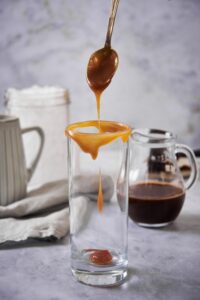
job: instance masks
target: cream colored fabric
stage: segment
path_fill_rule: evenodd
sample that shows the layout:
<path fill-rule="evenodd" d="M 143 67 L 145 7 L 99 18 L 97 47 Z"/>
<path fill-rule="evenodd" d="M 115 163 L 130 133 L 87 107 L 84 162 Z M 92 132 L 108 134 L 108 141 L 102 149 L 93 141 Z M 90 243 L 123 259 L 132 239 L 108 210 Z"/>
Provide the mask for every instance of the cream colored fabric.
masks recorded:
<path fill-rule="evenodd" d="M 54 237 L 58 239 L 62 238 L 64 236 L 68 233 L 69 229 L 69 214 L 68 207 L 57 212 L 52 213 L 46 216 L 38 217 L 34 218 L 24 219 L 8 218 L 0 220 L 0 225 L 1 229 L 0 236 L 0 243 L 3 243 L 7 241 L 23 241 L 29 238 L 47 238 Z"/>
<path fill-rule="evenodd" d="M 54 238 L 59 239 L 65 236 L 69 231 L 69 216 L 67 183 L 66 179 L 45 184 L 39 188 L 29 192 L 26 198 L 6 206 L 0 206 L 0 243 L 4 243 L 10 241 L 23 241 L 29 238 L 41 238 L 45 239 Z M 73 197 L 77 204 L 71 213 L 71 226 L 73 231 L 75 231 L 82 226 L 87 211 L 88 201 L 95 201 L 98 190 L 98 177 L 89 176 L 83 178 L 79 177 L 75 177 L 73 184 L 75 188 Z M 102 181 L 104 197 L 104 201 L 109 201 L 112 196 L 114 187 L 112 179 L 108 176 L 102 176 Z"/>
<path fill-rule="evenodd" d="M 0 206 L 0 218 L 11 217 L 15 217 L 15 218 L 24 216 L 36 213 L 39 213 L 50 208 L 57 206 L 60 204 L 65 203 L 67 204 L 67 180 L 61 180 L 54 182 L 48 183 L 28 193 L 27 197 L 11 204 L 7 206 Z"/>
<path fill-rule="evenodd" d="M 3 243 L 7 241 L 22 241 L 31 238 L 46 238 L 53 237 L 60 239 L 68 233 L 69 229 L 69 210 L 67 206 L 68 203 L 67 198 L 67 184 L 66 180 L 59 181 L 48 183 L 37 189 L 29 193 L 26 198 L 6 206 L 0 206 L 0 243 Z"/>

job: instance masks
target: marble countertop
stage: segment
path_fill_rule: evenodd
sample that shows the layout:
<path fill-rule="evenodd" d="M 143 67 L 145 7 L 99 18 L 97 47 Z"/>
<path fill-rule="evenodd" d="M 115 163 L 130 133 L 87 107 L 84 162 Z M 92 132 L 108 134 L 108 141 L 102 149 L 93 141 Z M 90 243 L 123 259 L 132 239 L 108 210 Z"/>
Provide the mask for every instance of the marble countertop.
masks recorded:
<path fill-rule="evenodd" d="M 102 288 L 90 287 L 82 284 L 75 281 L 71 274 L 69 260 L 69 239 L 67 238 L 61 241 L 53 242 L 32 242 L 10 247 L 0 247 L 0 300 L 63 300 L 69 299 L 73 300 L 80 299 L 111 299 L 116 300 L 124 298 L 141 300 L 156 299 L 163 300 L 167 299 L 186 300 L 200 300 L 200 198 L 200 180 L 195 187 L 188 192 L 185 204 L 179 217 L 173 224 L 164 229 L 147 229 L 139 227 L 129 220 L 129 275 L 127 280 L 123 285 L 112 288 Z"/>

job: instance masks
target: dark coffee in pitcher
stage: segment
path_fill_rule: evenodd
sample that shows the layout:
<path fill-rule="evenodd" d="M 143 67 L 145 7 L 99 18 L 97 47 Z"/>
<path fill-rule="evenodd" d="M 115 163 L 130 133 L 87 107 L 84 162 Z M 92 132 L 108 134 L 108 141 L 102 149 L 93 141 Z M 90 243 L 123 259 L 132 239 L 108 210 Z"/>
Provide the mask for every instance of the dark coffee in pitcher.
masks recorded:
<path fill-rule="evenodd" d="M 185 191 L 181 188 L 175 184 L 165 183 L 154 181 L 147 181 L 138 183 L 129 187 L 129 217 L 136 222 L 142 225 L 156 225 L 173 222 L 176 218 L 180 212 L 184 202 L 185 196 Z"/>

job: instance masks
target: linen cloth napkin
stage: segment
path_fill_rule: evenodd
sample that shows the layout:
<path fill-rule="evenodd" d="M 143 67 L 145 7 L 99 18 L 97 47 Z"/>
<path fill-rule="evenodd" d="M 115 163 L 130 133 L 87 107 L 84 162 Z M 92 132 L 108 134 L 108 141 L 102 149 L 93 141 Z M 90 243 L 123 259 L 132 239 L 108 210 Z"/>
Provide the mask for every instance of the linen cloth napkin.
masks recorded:
<path fill-rule="evenodd" d="M 69 231 L 69 219 L 68 196 L 68 185 L 66 180 L 61 180 L 48 183 L 28 193 L 27 197 L 11 204 L 7 206 L 0 206 L 0 244 L 10 241 L 18 242 L 19 241 L 23 241 L 29 238 L 50 239 L 50 238 L 59 239 L 65 236 Z M 71 225 L 75 231 L 82 226 L 87 210 L 87 205 L 90 200 L 95 201 L 98 190 L 98 176 L 92 176 L 88 175 L 83 177 L 78 176 L 73 180 L 74 190 L 74 197 L 77 204 L 75 208 L 72 212 Z M 104 200 L 107 201 L 111 199 L 114 187 L 113 182 L 111 177 L 104 175 L 102 178 L 102 183 L 104 196 Z"/>

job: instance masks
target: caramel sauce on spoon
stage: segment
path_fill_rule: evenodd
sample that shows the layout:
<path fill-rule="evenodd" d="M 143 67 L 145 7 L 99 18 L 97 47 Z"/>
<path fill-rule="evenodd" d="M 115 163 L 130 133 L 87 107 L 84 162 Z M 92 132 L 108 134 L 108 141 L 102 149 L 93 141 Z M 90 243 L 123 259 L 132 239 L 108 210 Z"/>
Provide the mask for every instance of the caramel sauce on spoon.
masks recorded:
<path fill-rule="evenodd" d="M 100 123 L 100 105 L 101 95 L 103 91 L 107 88 L 111 81 L 117 69 L 119 61 L 117 52 L 106 45 L 104 48 L 98 50 L 92 54 L 89 60 L 87 70 L 87 80 L 89 85 L 91 89 L 94 93 L 96 98 L 97 109 L 98 119 Z"/>

